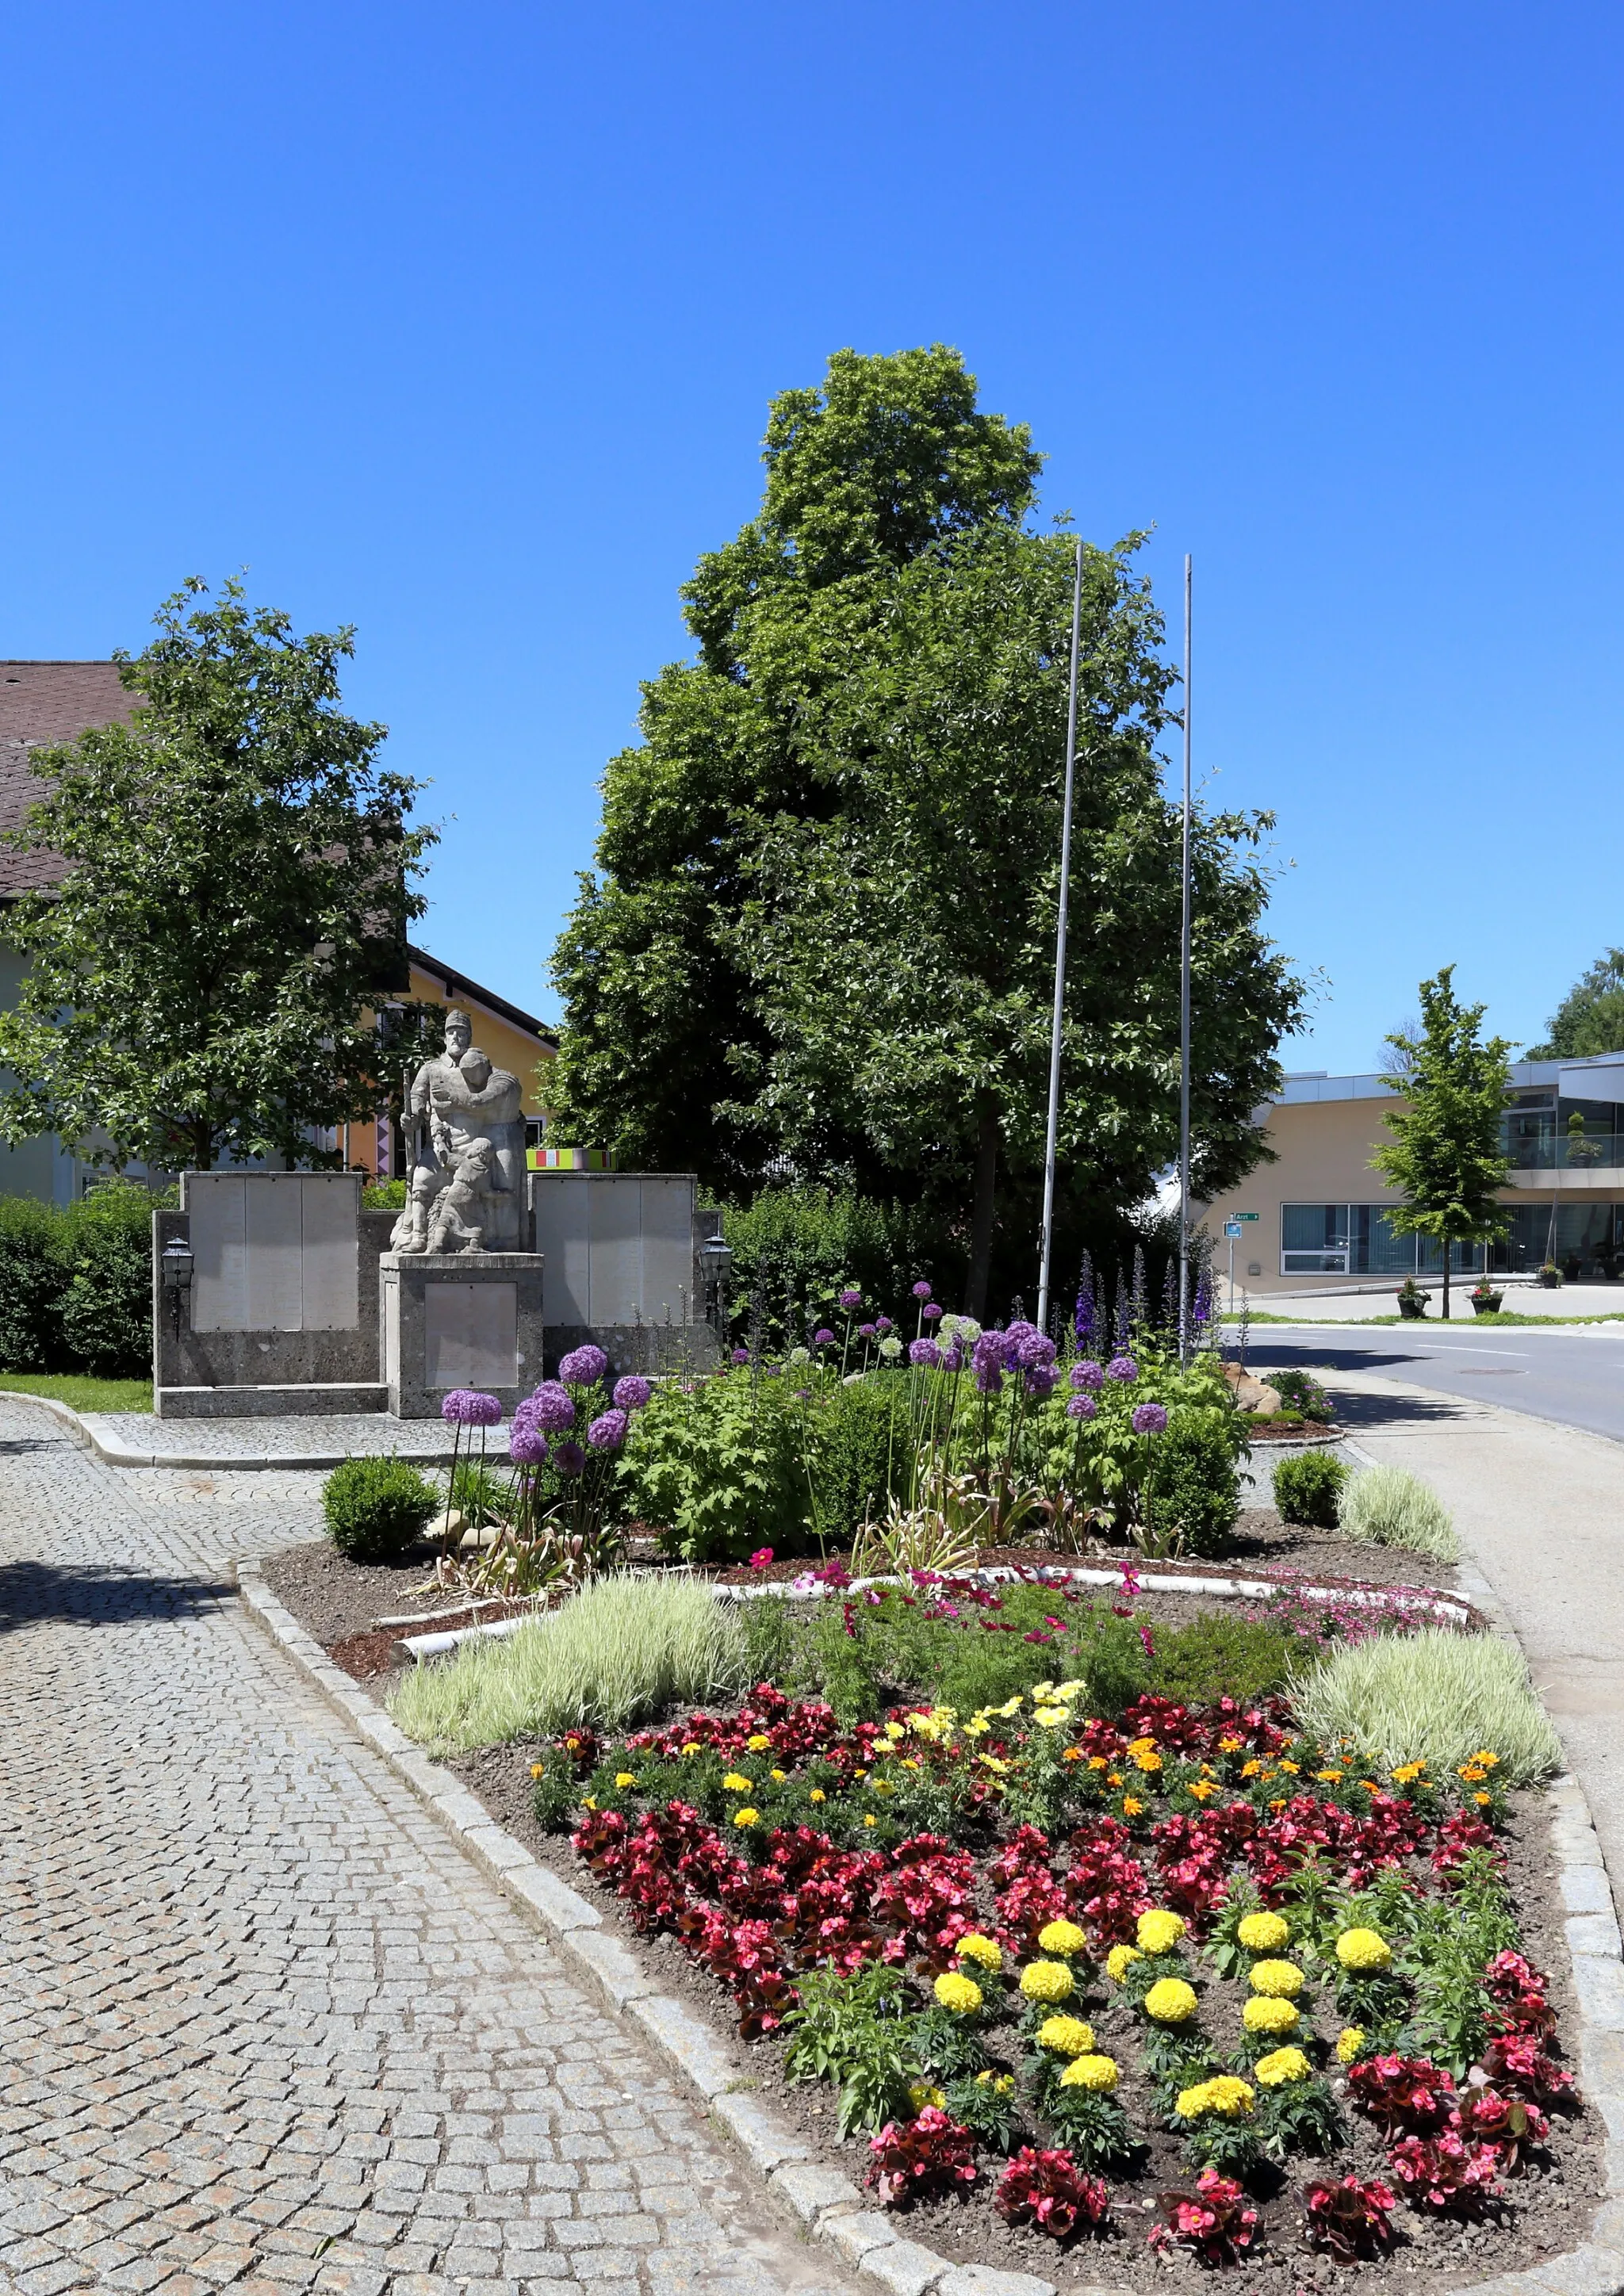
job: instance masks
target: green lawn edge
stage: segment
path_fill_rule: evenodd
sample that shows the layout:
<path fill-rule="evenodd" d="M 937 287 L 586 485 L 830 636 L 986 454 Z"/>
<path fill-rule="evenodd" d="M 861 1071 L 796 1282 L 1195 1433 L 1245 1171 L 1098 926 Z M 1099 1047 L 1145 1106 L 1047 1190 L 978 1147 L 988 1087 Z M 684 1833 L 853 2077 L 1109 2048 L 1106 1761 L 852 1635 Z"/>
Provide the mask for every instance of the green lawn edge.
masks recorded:
<path fill-rule="evenodd" d="M 1483 1316 L 1451 1316 L 1449 1326 L 1463 1325 L 1530 1329 L 1624 1324 L 1623 1303 L 1616 1315 L 1562 1316 L 1520 1314 L 1511 1310 Z M 1443 1317 L 1406 1318 L 1395 1313 L 1357 1318 L 1321 1318 L 1277 1315 L 1264 1311 L 1252 1311 L 1247 1320 L 1251 1324 L 1290 1324 L 1301 1327 L 1308 1324 L 1328 1330 L 1395 1326 L 1406 1323 L 1421 1323 L 1436 1329 L 1442 1326 Z M 1238 1327 L 1243 1318 L 1238 1314 L 1226 1315 L 1220 1319 L 1226 1327 Z"/>
<path fill-rule="evenodd" d="M 62 1402 L 77 1410 L 109 1412 L 151 1412 L 152 1408 L 152 1386 L 150 1380 L 94 1378 L 87 1375 L 24 1373 L 0 1374 L 0 1391 L 37 1395 Z"/>

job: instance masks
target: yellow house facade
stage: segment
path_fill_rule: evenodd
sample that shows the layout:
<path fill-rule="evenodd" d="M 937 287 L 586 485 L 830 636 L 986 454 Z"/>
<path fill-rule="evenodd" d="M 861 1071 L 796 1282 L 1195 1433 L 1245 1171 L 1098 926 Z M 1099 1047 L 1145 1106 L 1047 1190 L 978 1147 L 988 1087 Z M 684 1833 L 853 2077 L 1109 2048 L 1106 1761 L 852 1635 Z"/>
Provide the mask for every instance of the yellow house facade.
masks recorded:
<path fill-rule="evenodd" d="M 1380 1288 L 1412 1274 L 1421 1279 L 1442 1275 L 1441 1251 L 1435 1242 L 1393 1234 L 1389 1213 L 1402 1199 L 1370 1165 L 1376 1149 L 1391 1137 L 1383 1117 L 1404 1103 L 1376 1076 L 1288 1075 L 1279 1095 L 1259 1112 L 1275 1160 L 1259 1164 L 1246 1180 L 1204 1208 L 1202 1224 L 1214 1241 L 1214 1273 L 1226 1277 L 1232 1242 L 1236 1284 L 1253 1295 Z M 1624 1054 L 1589 1060 L 1515 1063 L 1501 1137 L 1513 1168 L 1501 1199 L 1507 1208 L 1509 1233 L 1504 1243 L 1454 1245 L 1451 1274 L 1531 1275 L 1549 1259 L 1571 1283 L 1624 1280 Z"/>

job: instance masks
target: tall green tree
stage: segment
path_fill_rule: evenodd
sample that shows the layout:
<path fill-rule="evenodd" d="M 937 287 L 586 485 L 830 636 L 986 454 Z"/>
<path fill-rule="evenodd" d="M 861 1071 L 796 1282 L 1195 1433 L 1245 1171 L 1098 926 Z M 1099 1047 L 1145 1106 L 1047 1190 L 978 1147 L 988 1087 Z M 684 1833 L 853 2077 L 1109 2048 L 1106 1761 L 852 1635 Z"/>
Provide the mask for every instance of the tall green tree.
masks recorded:
<path fill-rule="evenodd" d="M 982 1301 L 1000 1240 L 1012 1254 L 1011 1288 L 1032 1280 L 1054 928 L 1073 543 L 1024 528 L 1038 463 L 1023 430 L 975 413 L 973 380 L 939 347 L 890 361 L 839 355 L 822 390 L 774 402 L 762 516 L 701 567 L 685 594 L 701 654 L 644 688 L 644 744 L 611 763 L 598 861 L 559 945 L 555 971 L 567 1012 L 559 1072 L 564 1125 L 632 1159 L 695 1164 L 711 1184 L 740 1193 L 786 1174 L 931 1206 L 969 1250 L 971 1306 Z M 1072 890 L 1059 1236 L 1147 1196 L 1177 1133 L 1178 837 L 1156 750 L 1171 682 L 1160 622 L 1128 545 L 1087 555 L 1081 752 Z M 1266 1151 L 1250 1116 L 1275 1083 L 1274 1045 L 1301 1011 L 1301 988 L 1260 931 L 1266 882 L 1251 849 L 1267 820 L 1202 816 L 1197 837 L 1198 1166 L 1209 1190 L 1230 1184 Z"/>
<path fill-rule="evenodd" d="M 1579 1059 L 1624 1050 L 1624 949 L 1610 948 L 1589 967 L 1562 1001 L 1549 1022 L 1549 1041 L 1527 1048 L 1523 1057 L 1531 1060 Z"/>
<path fill-rule="evenodd" d="M 1453 989 L 1453 965 L 1420 985 L 1421 1022 L 1417 1032 L 1394 1034 L 1386 1040 L 1397 1058 L 1382 1082 L 1406 1097 L 1406 1107 L 1388 1111 L 1384 1120 L 1394 1139 L 1378 1150 L 1370 1162 L 1406 1199 L 1388 1215 L 1395 1232 L 1431 1236 L 1443 1247 L 1443 1317 L 1450 1316 L 1450 1247 L 1453 1242 L 1497 1240 L 1506 1234 L 1510 1212 L 1498 1198 L 1513 1168 L 1502 1143 L 1502 1117 L 1510 1096 L 1509 1042 L 1480 1035 L 1485 1004 L 1462 1006 Z"/>
<path fill-rule="evenodd" d="M 365 1009 L 404 961 L 405 927 L 426 905 L 409 882 L 435 832 L 406 825 L 416 783 L 378 765 L 385 729 L 342 712 L 338 665 L 354 651 L 350 630 L 297 637 L 285 613 L 247 606 L 240 583 L 226 581 L 215 602 L 193 578 L 154 617 L 160 635 L 138 657 L 118 656 L 124 685 L 142 698 L 133 719 L 33 755 L 42 796 L 14 842 L 62 855 L 70 866 L 55 890 L 19 900 L 7 913 L 6 933 L 31 959 L 16 1010 L 0 1015 L 0 1061 L 13 1075 L 0 1100 L 0 1135 L 13 1141 L 53 1129 L 93 1161 L 208 1168 L 220 1153 L 322 1163 L 308 1133 L 373 1113 L 380 1085 L 377 1037 Z"/>

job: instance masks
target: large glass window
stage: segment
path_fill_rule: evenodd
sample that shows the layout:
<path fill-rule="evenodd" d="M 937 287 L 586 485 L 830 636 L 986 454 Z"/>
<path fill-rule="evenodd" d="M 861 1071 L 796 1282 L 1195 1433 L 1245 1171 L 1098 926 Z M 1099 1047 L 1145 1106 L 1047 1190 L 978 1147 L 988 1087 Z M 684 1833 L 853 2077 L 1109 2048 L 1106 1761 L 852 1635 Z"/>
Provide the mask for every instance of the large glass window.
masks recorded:
<path fill-rule="evenodd" d="M 1350 1207 L 1350 1273 L 1403 1275 L 1414 1272 L 1416 1265 L 1416 1242 L 1414 1236 L 1394 1234 L 1385 1208 L 1376 1205 L 1362 1204 Z"/>
<path fill-rule="evenodd" d="M 1344 1274 L 1348 1269 L 1349 1208 L 1346 1205 L 1307 1204 L 1282 1205 L 1282 1272 L 1285 1274 Z"/>

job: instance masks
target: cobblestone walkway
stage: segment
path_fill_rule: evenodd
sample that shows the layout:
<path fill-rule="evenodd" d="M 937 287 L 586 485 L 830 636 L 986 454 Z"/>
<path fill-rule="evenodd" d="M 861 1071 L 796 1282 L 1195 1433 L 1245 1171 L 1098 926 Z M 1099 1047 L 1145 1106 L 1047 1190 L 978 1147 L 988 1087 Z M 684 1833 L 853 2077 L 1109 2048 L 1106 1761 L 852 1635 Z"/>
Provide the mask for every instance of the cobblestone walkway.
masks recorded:
<path fill-rule="evenodd" d="M 78 1449 L 45 1414 L 0 1401 L 0 2285 L 45 2296 L 64 2289 L 348 2291 L 365 2296 L 589 2289 L 597 2296 L 746 2296 L 746 2291 L 833 2296 L 849 2284 L 747 2194 L 742 2172 L 655 2062 L 564 1975 L 554 1956 L 252 1628 L 206 1560 L 311 1536 L 315 1479 L 232 1479 L 224 1496 L 185 1478 L 113 1470 Z"/>

